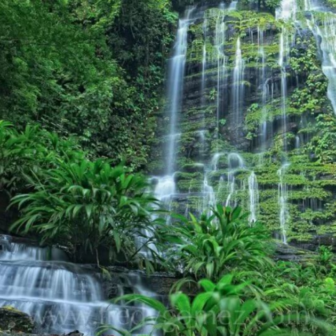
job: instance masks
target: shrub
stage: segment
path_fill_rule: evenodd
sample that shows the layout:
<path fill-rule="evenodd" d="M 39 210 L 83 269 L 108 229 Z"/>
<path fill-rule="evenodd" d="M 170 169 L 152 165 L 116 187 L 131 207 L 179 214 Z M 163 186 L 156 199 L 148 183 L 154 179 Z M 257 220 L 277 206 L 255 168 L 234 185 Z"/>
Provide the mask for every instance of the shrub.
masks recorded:
<path fill-rule="evenodd" d="M 129 303 L 137 302 L 147 305 L 156 311 L 158 315 L 145 318 L 140 324 L 130 331 L 124 331 L 105 325 L 100 331 L 114 330 L 125 336 L 129 336 L 139 332 L 144 325 L 152 325 L 154 334 L 157 330 L 166 336 L 264 336 L 314 335 L 308 332 L 302 333 L 293 326 L 297 323 L 303 325 L 316 326 L 320 330 L 324 330 L 328 336 L 331 327 L 326 323 L 303 314 L 278 314 L 277 309 L 283 302 L 273 302 L 269 305 L 258 299 L 246 299 L 246 293 L 249 282 L 234 284 L 234 275 L 228 274 L 215 283 L 207 279 L 199 281 L 202 291 L 192 298 L 181 291 L 170 295 L 170 307 L 166 308 L 163 304 L 155 299 L 136 294 L 125 295 L 119 298 L 114 302 L 125 301 Z"/>
<path fill-rule="evenodd" d="M 255 269 L 259 270 L 272 264 L 268 256 L 271 250 L 272 245 L 268 232 L 258 221 L 251 226 L 248 220 L 248 214 L 242 212 L 241 208 L 238 207 L 234 209 L 217 205 L 209 216 L 204 214 L 198 221 L 192 214 L 190 220 L 183 216 L 177 216 L 178 220 L 173 225 L 173 229 L 166 233 L 167 239 L 177 244 L 170 253 L 172 258 L 176 259 L 181 263 L 185 275 L 192 274 L 196 279 L 206 277 L 214 281 L 218 280 L 225 274 L 230 272 L 235 269 L 240 269 L 250 270 Z"/>

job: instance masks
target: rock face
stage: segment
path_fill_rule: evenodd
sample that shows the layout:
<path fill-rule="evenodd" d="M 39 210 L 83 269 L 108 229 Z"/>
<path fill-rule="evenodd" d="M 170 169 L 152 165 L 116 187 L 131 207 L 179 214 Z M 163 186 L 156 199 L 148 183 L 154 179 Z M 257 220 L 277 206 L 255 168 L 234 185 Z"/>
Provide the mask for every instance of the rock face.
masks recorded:
<path fill-rule="evenodd" d="M 145 292 L 149 290 L 159 297 L 165 300 L 168 295 L 171 288 L 178 279 L 174 274 L 162 272 L 157 272 L 148 277 L 144 272 L 138 271 L 132 271 L 122 267 L 112 267 L 107 268 L 110 274 L 110 277 L 101 276 L 101 278 L 106 295 L 109 299 L 113 299 L 123 294 L 130 294 L 142 290 Z"/>
<path fill-rule="evenodd" d="M 34 328 L 34 323 L 32 319 L 26 314 L 19 311 L 14 308 L 10 307 L 4 307 L 0 309 L 0 330 L 3 331 L 13 333 L 26 333 L 28 334 L 32 332 Z"/>
<path fill-rule="evenodd" d="M 3 336 L 49 336 L 46 334 L 34 334 L 22 332 L 4 332 L 0 331 L 0 335 Z M 84 334 L 79 332 L 80 331 L 75 331 L 70 333 L 61 335 L 49 335 L 52 336 L 84 336 Z"/>
<path fill-rule="evenodd" d="M 295 19 L 279 20 L 273 14 L 219 6 L 208 5 L 207 9 L 196 9 L 190 14 L 187 38 L 186 58 L 183 82 L 178 88 L 182 94 L 177 115 L 172 119 L 169 105 L 162 123 L 162 139 L 158 145 L 162 147 L 175 140 L 175 172 L 171 175 L 175 183 L 174 194 L 167 195 L 157 186 L 165 200 L 170 199 L 169 208 L 181 213 L 200 213 L 216 202 L 232 206 L 239 205 L 251 212 L 271 230 L 276 238 L 289 242 L 318 244 L 331 241 L 336 229 L 336 139 L 334 134 L 336 127 L 336 118 L 327 95 L 328 81 L 322 70 L 320 55 L 320 39 L 314 36 L 314 30 L 308 27 L 302 11 Z M 164 175 L 167 158 L 156 155 L 163 150 L 156 150 L 149 168 L 157 175 Z M 171 121 L 177 120 L 174 128 L 167 127 Z M 322 27 L 324 13 L 320 13 Z M 171 129 L 176 132 L 167 137 Z"/>

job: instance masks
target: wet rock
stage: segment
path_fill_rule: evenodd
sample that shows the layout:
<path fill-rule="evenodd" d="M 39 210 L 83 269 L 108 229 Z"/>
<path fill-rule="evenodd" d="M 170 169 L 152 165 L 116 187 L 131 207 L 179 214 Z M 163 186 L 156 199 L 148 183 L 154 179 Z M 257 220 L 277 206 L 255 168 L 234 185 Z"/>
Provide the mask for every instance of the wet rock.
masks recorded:
<path fill-rule="evenodd" d="M 30 316 L 12 307 L 6 307 L 0 308 L 0 330 L 5 331 L 11 332 L 30 333 L 34 330 L 34 323 Z"/>
<path fill-rule="evenodd" d="M 84 336 L 84 334 L 76 330 L 67 334 L 34 334 L 23 332 L 2 332 L 0 329 L 0 335 L 3 336 Z"/>
<path fill-rule="evenodd" d="M 278 242 L 276 245 L 276 249 L 274 259 L 277 260 L 306 263 L 314 259 L 315 258 L 315 254 L 310 251 L 300 248 L 294 246 L 288 245 L 281 243 Z"/>
<path fill-rule="evenodd" d="M 71 332 L 67 334 L 64 334 L 64 336 L 83 336 L 84 334 L 77 330 L 72 332 Z"/>
<path fill-rule="evenodd" d="M 192 173 L 204 173 L 204 166 L 203 164 L 199 164 L 195 163 L 197 164 L 186 164 L 183 168 L 185 172 Z"/>

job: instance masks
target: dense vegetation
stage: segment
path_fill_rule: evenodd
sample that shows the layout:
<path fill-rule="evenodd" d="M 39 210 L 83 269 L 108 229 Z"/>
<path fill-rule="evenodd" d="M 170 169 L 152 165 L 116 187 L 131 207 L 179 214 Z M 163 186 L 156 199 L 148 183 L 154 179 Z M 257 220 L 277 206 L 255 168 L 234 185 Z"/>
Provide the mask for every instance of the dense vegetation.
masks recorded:
<path fill-rule="evenodd" d="M 224 208 L 220 205 L 200 217 L 176 215 L 171 227 L 154 215 L 159 205 L 148 191 L 146 180 L 141 175 L 128 173 L 122 165 L 113 168 L 107 159 L 90 160 L 85 152 L 79 150 L 74 140 L 66 140 L 36 126 L 27 126 L 24 131 L 18 131 L 5 121 L 0 123 L 2 187 L 12 193 L 12 207 L 20 206 L 21 216 L 11 228 L 25 234 L 33 234 L 39 236 L 43 244 L 49 245 L 62 242 L 69 247 L 68 253 L 79 256 L 81 251 L 92 251 L 99 266 L 99 254 L 105 249 L 109 254 L 109 263 L 143 267 L 150 273 L 160 261 L 160 266 L 173 271 L 182 270 L 181 278 L 172 289 L 169 308 L 154 299 L 139 295 L 127 295 L 116 300 L 140 301 L 158 311 L 158 317 L 145 319 L 135 330 L 146 324 L 152 324 L 166 335 L 233 335 L 237 336 L 268 335 L 334 335 L 336 331 L 334 327 L 336 290 L 334 279 L 336 267 L 333 263 L 333 255 L 328 248 L 321 248 L 318 255 L 302 264 L 271 260 L 275 245 L 262 223 L 249 223 L 249 216 L 240 209 Z M 121 334 L 130 335 L 128 331 L 119 330 Z M 161 258 L 163 250 L 166 261 L 162 262 Z"/>
<path fill-rule="evenodd" d="M 0 191 L 11 199 L 8 211 L 14 211 L 18 216 L 10 228 L 12 233 L 37 238 L 43 246 L 62 245 L 73 261 L 82 261 L 89 255 L 99 267 L 120 265 L 147 270 L 148 274 L 158 269 L 173 272 L 179 279 L 171 290 L 169 305 L 165 306 L 161 301 L 141 295 L 126 295 L 114 301 L 127 303 L 142 302 L 157 311 L 157 316 L 145 319 L 131 331 L 115 330 L 123 336 L 141 332 L 143 326 L 149 324 L 166 336 L 250 336 L 303 335 L 326 336 L 336 335 L 336 267 L 331 249 L 322 246 L 317 253 L 300 264 L 274 260 L 277 243 L 269 231 L 279 225 L 276 208 L 277 168 L 272 159 L 283 154 L 280 136 L 265 157 L 270 161 L 261 168 L 260 184 L 276 188 L 262 190 L 263 223 L 249 221 L 249 215 L 239 207 L 231 208 L 219 204 L 201 214 L 169 214 L 173 219 L 169 226 L 162 216 L 167 214 L 151 193 L 146 177 L 139 174 L 139 170 L 148 168 L 150 151 L 163 105 L 162 96 L 165 65 L 172 43 L 178 15 L 186 6 L 203 2 L 195 0 L 120 0 L 98 1 L 63 0 L 1 0 L 0 5 L 0 33 Z M 302 43 L 302 50 L 292 48 L 291 69 L 304 83 L 290 92 L 288 114 L 292 119 L 310 112 L 315 126 L 302 153 L 294 148 L 290 172 L 293 185 L 314 186 L 312 190 L 294 190 L 293 198 L 306 199 L 308 193 L 315 193 L 316 199 L 323 199 L 331 193 L 318 178 L 321 171 L 334 174 L 332 163 L 336 154 L 334 138 L 335 121 L 329 106 L 325 109 L 327 84 L 316 56 L 316 47 L 305 48 L 313 40 L 308 36 Z M 193 165 L 196 140 L 191 136 L 193 123 L 187 123 L 188 130 L 180 138 L 180 149 L 186 156 L 182 171 L 176 175 L 179 191 L 197 191 L 204 178 Z M 269 24 L 269 29 L 277 39 L 281 25 L 269 14 L 244 11 L 231 16 L 234 36 L 244 37 L 246 30 Z M 257 138 L 263 111 L 256 102 L 249 104 L 244 125 L 248 142 Z M 199 68 L 199 39 L 203 39 L 203 25 L 198 21 L 192 29 L 195 38 L 187 62 L 192 67 Z M 310 223 L 334 217 L 334 202 L 324 212 L 307 210 L 300 218 Z M 241 1 L 241 7 L 258 7 L 272 13 L 279 1 Z M 247 68 L 256 67 L 255 49 L 242 42 Z M 277 67 L 278 48 L 271 43 L 266 50 L 271 67 Z M 272 123 L 280 113 L 279 99 L 275 106 L 265 106 Z M 303 182 L 302 166 L 311 167 L 309 179 Z M 298 235 L 309 230 L 298 222 L 296 228 Z M 226 134 L 226 120 L 222 119 L 218 126 Z M 218 147 L 218 139 L 213 136 L 210 148 Z M 208 99 L 214 103 L 217 92 L 211 92 Z M 196 112 L 191 109 L 184 114 L 190 119 Z M 218 179 L 223 172 L 215 170 L 213 178 Z M 231 146 L 223 142 L 220 146 L 225 150 Z M 218 165 L 227 168 L 226 163 L 219 160 Z M 231 55 L 236 52 L 231 40 Z M 107 325 L 102 331 L 115 328 Z M 233 58 L 228 64 L 233 68 Z"/>
<path fill-rule="evenodd" d="M 40 238 L 42 244 L 52 245 L 63 242 L 74 259 L 80 258 L 82 253 L 90 252 L 96 255 L 96 261 L 99 266 L 99 249 L 107 250 L 111 263 L 146 264 L 147 270 L 152 268 L 150 261 L 141 257 L 140 250 L 146 248 L 151 253 L 152 261 L 156 259 L 156 250 L 151 248 L 154 244 L 158 245 L 156 234 L 160 220 L 151 218 L 151 214 L 155 209 L 157 201 L 147 192 L 147 182 L 143 176 L 130 174 L 122 165 L 112 168 L 109 160 L 105 159 L 90 160 L 84 152 L 80 151 L 73 141 L 60 139 L 57 135 L 41 129 L 37 126 L 27 126 L 23 132 L 18 132 L 8 122 L 0 122 L 0 146 L 1 188 L 9 192 L 12 197 L 12 206 L 22 210 L 20 218 L 14 223 L 12 228 L 24 234 L 33 234 Z"/>
<path fill-rule="evenodd" d="M 186 254 L 171 253 L 176 262 L 182 262 L 185 275 L 172 289 L 168 308 L 159 301 L 142 295 L 130 294 L 116 299 L 115 302 L 125 301 L 129 303 L 140 302 L 157 311 L 157 316 L 148 317 L 130 331 L 115 329 L 121 334 L 127 336 L 140 332 L 143 325 L 148 325 L 168 336 L 200 336 L 227 336 L 324 335 L 335 335 L 336 330 L 333 324 L 335 317 L 335 298 L 336 292 L 334 278 L 335 267 L 332 252 L 323 246 L 316 257 L 303 264 L 279 261 L 273 262 L 268 259 L 273 253 L 265 246 L 271 246 L 275 243 L 261 231 L 259 222 L 254 226 L 248 225 L 247 216 L 238 208 L 233 210 L 217 206 L 210 218 L 197 219 L 191 215 L 191 223 L 195 228 L 193 241 L 203 240 L 203 245 L 196 256 L 196 247 L 192 244 L 182 247 Z M 210 220 L 217 219 L 216 226 L 223 236 L 219 242 L 211 233 L 206 239 L 200 227 L 205 229 Z M 184 218 L 180 224 L 176 223 L 176 228 L 180 227 L 184 231 Z M 110 330 L 112 326 L 104 326 L 101 331 Z M 185 233 L 175 235 L 186 240 Z M 221 274 L 216 273 L 217 266 L 220 266 Z M 226 243 L 220 247 L 221 241 Z M 254 237 L 250 241 L 248 237 Z"/>
<path fill-rule="evenodd" d="M 116 163 L 123 157 L 132 168 L 144 167 L 149 154 L 149 148 L 153 140 L 157 114 L 161 107 L 163 82 L 166 59 L 169 53 L 177 18 L 168 0 L 145 0 L 81 1 L 73 0 L 41 1 L 3 0 L 0 5 L 1 18 L 0 23 L 0 69 L 0 118 L 9 120 L 22 129 L 28 122 L 38 122 L 48 129 L 66 136 L 76 136 L 82 146 L 96 156 L 108 156 Z"/>
<path fill-rule="evenodd" d="M 301 335 L 328 336 L 335 335 L 336 331 L 334 324 L 335 314 L 335 268 L 332 251 L 325 247 L 321 247 L 317 256 L 303 264 L 281 261 L 273 262 L 267 258 L 273 256 L 268 246 L 274 246 L 274 242 L 263 233 L 258 223 L 249 226 L 246 214 L 242 214 L 240 208 L 232 209 L 217 206 L 211 217 L 198 220 L 192 216 L 190 224 L 196 227 L 192 238 L 187 234 L 189 240 L 203 242 L 202 246 L 191 244 L 181 247 L 185 254 L 179 254 L 175 262 L 180 260 L 186 273 L 184 277 L 172 288 L 169 308 L 165 307 L 160 301 L 139 294 L 129 294 L 115 300 L 117 302 L 124 300 L 129 303 L 140 302 L 149 306 L 157 312 L 157 316 L 147 317 L 130 332 L 117 329 L 123 336 L 129 336 L 140 331 L 144 325 L 151 325 L 154 331 L 158 330 L 169 336 L 225 336 L 250 336 Z M 223 237 L 219 240 L 215 240 L 218 235 L 209 234 L 205 239 L 204 231 L 215 217 L 217 221 L 213 224 Z M 110 330 L 112 326 L 104 326 L 101 331 Z M 180 238 L 185 240 L 185 234 L 181 233 Z M 214 272 L 220 268 L 221 273 Z M 182 232 L 186 229 L 181 225 Z M 171 254 L 176 258 L 176 252 Z"/>

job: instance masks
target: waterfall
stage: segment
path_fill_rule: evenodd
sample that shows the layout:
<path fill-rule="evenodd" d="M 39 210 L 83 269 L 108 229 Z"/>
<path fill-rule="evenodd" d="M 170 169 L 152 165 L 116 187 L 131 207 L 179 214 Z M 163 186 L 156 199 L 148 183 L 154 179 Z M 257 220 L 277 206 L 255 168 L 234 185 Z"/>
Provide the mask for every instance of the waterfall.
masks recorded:
<path fill-rule="evenodd" d="M 280 36 L 280 46 L 279 59 L 278 63 L 280 68 L 281 74 L 281 101 L 282 121 L 283 127 L 282 131 L 283 135 L 283 147 L 286 155 L 287 149 L 287 141 L 286 137 L 287 129 L 287 78 L 286 63 L 286 59 L 288 52 L 288 34 L 287 29 L 283 26 Z"/>
<path fill-rule="evenodd" d="M 229 6 L 229 11 L 233 11 L 236 10 L 238 1 L 232 1 Z"/>
<path fill-rule="evenodd" d="M 202 64 L 202 75 L 201 84 L 202 106 L 205 106 L 206 96 L 205 98 L 206 91 L 205 93 L 206 87 L 206 79 L 207 59 L 207 44 L 206 46 L 207 40 L 207 21 L 206 19 L 204 20 L 203 29 L 204 42 L 203 45 Z"/>
<path fill-rule="evenodd" d="M 144 306 L 124 307 L 112 304 L 107 301 L 107 294 L 104 292 L 100 275 L 89 266 L 76 265 L 64 260 L 47 260 L 48 249 L 12 242 L 11 236 L 0 236 L 1 249 L 0 254 L 0 307 L 9 306 L 26 313 L 32 317 L 36 325 L 36 333 L 55 334 L 67 333 L 78 330 L 88 336 L 95 336 L 97 328 L 103 324 L 110 324 L 117 328 L 131 329 L 131 319 L 124 320 L 125 316 L 130 314 L 144 317 L 153 316 L 153 310 Z M 153 297 L 153 293 L 145 289 L 138 274 L 133 274 L 131 287 L 138 293 L 145 293 Z M 57 259 L 65 259 L 65 255 L 55 249 Z"/>
<path fill-rule="evenodd" d="M 243 158 L 238 154 L 236 153 L 230 153 L 228 156 L 228 168 L 229 166 L 228 175 L 228 195 L 225 204 L 225 206 L 236 206 L 236 202 L 235 198 L 232 202 L 232 197 L 233 199 L 235 195 L 236 189 L 236 180 L 235 175 L 238 169 L 244 169 L 245 167 Z"/>
<path fill-rule="evenodd" d="M 215 153 L 215 154 L 212 158 L 211 162 L 211 166 L 212 166 L 214 171 L 217 171 L 218 169 L 218 164 L 219 160 L 221 157 L 227 155 L 224 153 Z"/>
<path fill-rule="evenodd" d="M 172 175 L 174 171 L 176 160 L 176 137 L 178 121 L 179 120 L 178 115 L 181 105 L 185 68 L 188 43 L 187 36 L 188 38 L 188 31 L 190 23 L 190 16 L 194 8 L 190 8 L 187 12 L 186 18 L 179 20 L 179 29 L 178 29 L 176 42 L 174 48 L 174 53 L 172 58 L 170 61 L 170 65 L 168 85 L 169 88 L 168 93 L 168 101 L 170 105 L 169 111 L 170 123 L 170 129 L 166 160 L 166 175 Z"/>
<path fill-rule="evenodd" d="M 236 133 L 235 135 L 237 140 L 239 136 L 239 128 L 242 122 L 242 113 L 244 94 L 244 61 L 242 57 L 240 36 L 236 42 L 236 47 L 235 64 L 233 72 L 233 91 L 232 95 L 233 95 L 232 99 L 233 105 L 233 115 L 234 115 L 233 119 L 234 127 L 236 127 Z"/>
<path fill-rule="evenodd" d="M 224 20 L 225 12 L 226 11 L 220 10 L 216 21 L 215 36 L 215 47 L 217 51 L 217 126 L 216 130 L 217 134 L 217 139 L 219 139 L 219 134 L 220 120 L 222 112 L 222 103 L 221 88 L 224 82 L 226 70 L 226 64 L 227 60 L 224 53 L 225 37 L 225 24 Z M 220 9 L 223 5 L 221 4 Z"/>
<path fill-rule="evenodd" d="M 257 178 L 254 172 L 252 171 L 248 179 L 249 193 L 250 213 L 250 217 L 249 219 L 251 224 L 257 220 L 257 210 L 259 202 L 259 192 Z"/>
<path fill-rule="evenodd" d="M 269 81 L 271 80 L 266 78 L 266 56 L 264 48 L 264 30 L 258 26 L 258 54 L 261 60 L 260 68 L 259 73 L 259 87 L 261 90 L 261 98 L 262 114 L 261 119 L 262 117 L 261 124 L 261 150 L 264 151 L 266 150 L 267 130 L 267 109 L 266 105 L 268 100 L 269 94 Z"/>
<path fill-rule="evenodd" d="M 216 205 L 216 197 L 215 192 L 212 186 L 210 184 L 209 186 L 208 177 L 208 172 L 206 171 L 204 175 L 203 186 L 203 200 L 202 213 L 212 207 Z"/>
<path fill-rule="evenodd" d="M 104 295 L 97 279 L 79 266 L 63 261 L 46 261 L 47 251 L 44 249 L 11 242 L 11 248 L 0 251 L 0 306 L 11 306 L 30 315 L 38 325 L 41 331 L 51 333 L 69 332 L 78 330 L 89 335 L 94 335 L 97 324 L 107 322 L 108 303 L 104 301 Z"/>
<path fill-rule="evenodd" d="M 282 0 L 280 3 L 280 7 L 277 9 L 276 14 L 276 18 L 279 19 L 286 20 L 284 21 L 291 19 L 295 19 L 297 9 L 296 0 Z"/>
<path fill-rule="evenodd" d="M 188 43 L 188 33 L 190 22 L 190 17 L 195 7 L 193 7 L 186 11 L 186 16 L 184 19 L 180 19 L 173 55 L 169 63 L 169 68 L 168 89 L 167 98 L 169 107 L 170 127 L 166 151 L 165 164 L 166 175 L 162 177 L 152 177 L 151 180 L 156 180 L 157 182 L 154 191 L 156 198 L 161 201 L 170 209 L 172 198 L 176 192 L 175 177 L 174 173 L 176 161 L 176 148 L 177 136 L 181 135 L 177 132 L 179 119 L 178 116 L 181 106 L 183 90 L 184 77 L 186 60 Z"/>
<path fill-rule="evenodd" d="M 172 197 L 175 193 L 175 188 L 174 173 L 173 175 L 169 175 L 162 177 L 153 177 L 152 180 L 156 179 L 157 183 L 154 190 L 154 194 L 156 195 L 157 199 L 163 202 L 164 203 L 169 203 Z"/>
<path fill-rule="evenodd" d="M 279 177 L 278 192 L 278 201 L 280 209 L 280 224 L 281 238 L 283 243 L 287 245 L 287 225 L 289 218 L 289 214 L 287 202 L 288 198 L 288 193 L 287 186 L 284 180 L 285 173 L 290 164 L 286 163 L 281 166 L 277 173 Z"/>
<path fill-rule="evenodd" d="M 325 12 L 323 17 L 316 20 L 315 19 L 313 12 L 311 14 L 311 18 L 307 19 L 308 27 L 310 28 L 314 35 L 320 37 L 321 43 L 319 47 L 322 53 L 322 68 L 323 72 L 328 79 L 328 97 L 332 105 L 334 111 L 336 114 L 336 57 L 335 59 L 336 51 L 336 15 L 332 13 L 327 13 Z M 306 5 L 309 9 L 311 4 L 307 1 Z"/>
<path fill-rule="evenodd" d="M 290 34 L 287 27 L 283 24 L 280 36 L 280 46 L 278 63 L 281 74 L 281 103 L 282 123 L 283 127 L 282 131 L 283 137 L 283 150 L 285 158 L 285 162 L 277 172 L 279 179 L 278 190 L 279 219 L 282 242 L 287 245 L 287 224 L 289 220 L 289 214 L 287 200 L 288 202 L 288 187 L 284 180 L 285 173 L 290 164 L 288 161 L 287 152 L 287 72 L 286 65 L 287 67 L 290 48 L 289 43 L 289 36 Z M 290 19 L 295 19 L 296 15 L 296 0 L 282 0 L 280 6 L 276 14 L 277 19 L 281 19 L 287 21 Z"/>

